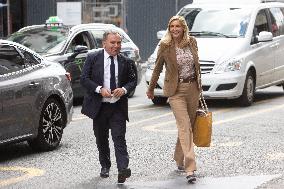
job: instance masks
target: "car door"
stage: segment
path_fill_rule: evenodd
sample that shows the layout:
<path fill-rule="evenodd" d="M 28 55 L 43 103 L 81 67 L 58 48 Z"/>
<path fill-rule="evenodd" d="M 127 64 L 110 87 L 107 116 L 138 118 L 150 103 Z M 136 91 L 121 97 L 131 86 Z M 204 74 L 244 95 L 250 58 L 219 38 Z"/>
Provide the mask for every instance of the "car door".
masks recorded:
<path fill-rule="evenodd" d="M 256 87 L 260 86 L 265 85 L 271 82 L 273 77 L 274 71 L 275 53 L 276 43 L 275 41 L 257 42 L 258 41 L 253 39 L 258 37 L 260 32 L 265 31 L 270 31 L 267 9 L 261 9 L 258 13 L 256 17 L 253 32 L 255 37 L 252 38 L 252 44 L 251 46 L 254 51 L 253 60 L 255 64 L 257 74 Z"/>
<path fill-rule="evenodd" d="M 0 43 L 0 56 L 2 72 L 1 85 L 0 83 L 1 91 L 1 96 L 3 108 L 0 123 L 0 128 L 2 135 L 0 140 L 8 140 L 12 138 L 18 138 L 27 136 L 31 134 L 32 130 L 34 130 L 34 119 L 35 115 L 33 104 L 35 104 L 36 98 L 34 98 L 34 95 L 39 88 L 39 83 L 33 79 L 33 74 L 37 68 L 30 69 L 29 67 L 32 67 L 33 62 L 29 61 L 25 56 L 26 52 L 23 51 L 15 47 L 6 44 L 2 45 Z"/>
<path fill-rule="evenodd" d="M 284 79 L 284 15 L 283 17 L 284 8 L 275 7 L 269 9 L 270 12 L 271 28 L 273 35 L 273 41 L 277 42 L 277 45 L 275 49 L 275 64 L 273 81 L 279 81 Z"/>
<path fill-rule="evenodd" d="M 82 31 L 84 32 L 77 33 L 70 37 L 70 40 L 66 48 L 66 50 L 63 56 L 58 57 L 57 61 L 63 64 L 64 64 L 65 69 L 71 74 L 72 79 L 71 81 L 74 97 L 82 97 L 84 94 L 84 89 L 81 87 L 80 82 L 80 78 L 82 69 L 87 56 L 87 53 L 81 53 L 76 56 L 75 59 L 68 59 L 74 52 L 75 47 L 79 45 L 84 46 L 86 46 L 90 51 L 93 47 L 93 43 L 91 39 L 90 34 L 86 31 Z"/>

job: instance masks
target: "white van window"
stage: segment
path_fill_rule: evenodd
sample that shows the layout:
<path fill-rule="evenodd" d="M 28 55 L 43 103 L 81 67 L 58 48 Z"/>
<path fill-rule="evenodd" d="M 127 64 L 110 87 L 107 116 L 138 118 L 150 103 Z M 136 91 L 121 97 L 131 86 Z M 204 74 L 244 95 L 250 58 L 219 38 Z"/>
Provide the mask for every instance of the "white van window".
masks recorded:
<path fill-rule="evenodd" d="M 222 8 L 218 9 L 214 8 L 208 9 L 201 9 L 185 8 L 179 12 L 179 15 L 184 16 L 187 22 L 191 32 L 194 33 L 200 32 L 204 35 L 210 35 L 220 37 L 244 37 L 246 33 L 248 24 L 250 20 L 250 17 L 252 10 L 248 8 Z"/>
<path fill-rule="evenodd" d="M 284 22 L 283 13 L 282 13 L 280 8 L 271 8 L 269 9 L 271 21 L 271 27 L 272 27 L 271 29 L 274 37 L 276 36 L 283 35 L 284 33 Z"/>
<path fill-rule="evenodd" d="M 254 34 L 256 35 L 260 35 L 258 34 L 262 31 L 270 31 L 269 29 L 267 17 L 265 10 L 263 9 L 264 10 L 260 10 L 257 15 L 256 18 L 254 28 Z"/>

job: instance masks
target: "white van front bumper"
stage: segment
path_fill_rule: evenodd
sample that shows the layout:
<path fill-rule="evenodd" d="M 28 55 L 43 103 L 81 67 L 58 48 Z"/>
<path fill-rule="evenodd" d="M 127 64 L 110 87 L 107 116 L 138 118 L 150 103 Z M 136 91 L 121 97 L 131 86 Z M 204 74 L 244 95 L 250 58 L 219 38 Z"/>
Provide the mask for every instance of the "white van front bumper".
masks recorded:
<path fill-rule="evenodd" d="M 204 90 L 203 94 L 205 98 L 209 99 L 219 99 L 217 98 L 224 99 L 229 99 L 238 98 L 242 93 L 244 85 L 246 75 L 238 71 L 234 71 L 236 72 L 228 72 L 221 74 L 206 74 L 202 75 L 202 86 Z"/>
<path fill-rule="evenodd" d="M 245 80 L 246 76 L 246 74 L 239 71 L 231 71 L 233 72 L 228 72 L 220 74 L 203 74 L 202 76 L 202 80 L 203 94 L 205 98 L 210 99 L 229 99 L 238 98 L 242 93 Z M 163 91 L 164 73 L 161 73 L 161 74 L 157 83 L 158 84 L 155 89 L 154 91 L 154 95 L 157 96 L 164 96 Z M 147 86 L 148 86 L 152 75 L 152 70 L 148 69 L 147 70 L 145 74 L 145 78 Z"/>

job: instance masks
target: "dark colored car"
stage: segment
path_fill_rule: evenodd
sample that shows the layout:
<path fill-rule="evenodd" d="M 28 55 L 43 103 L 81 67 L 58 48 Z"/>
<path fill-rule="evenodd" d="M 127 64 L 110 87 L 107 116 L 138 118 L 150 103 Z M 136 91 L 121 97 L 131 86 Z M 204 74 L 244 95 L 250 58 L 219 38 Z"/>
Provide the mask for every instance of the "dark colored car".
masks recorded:
<path fill-rule="evenodd" d="M 123 36 L 121 53 L 135 62 L 137 68 L 138 84 L 140 83 L 142 75 L 141 59 L 138 48 L 126 33 L 122 29 L 110 24 L 95 23 L 87 24 L 82 24 L 74 26 L 66 26 L 60 23 L 53 23 L 52 27 L 50 23 L 43 25 L 36 25 L 23 28 L 11 35 L 8 39 L 9 40 L 19 43 L 31 49 L 50 60 L 61 63 L 71 75 L 72 79 L 72 86 L 74 97 L 80 97 L 84 96 L 84 91 L 80 84 L 80 77 L 82 68 L 87 55 L 87 52 L 91 50 L 95 50 L 102 47 L 102 43 L 103 33 L 107 30 L 114 30 L 119 32 Z M 72 61 L 67 60 L 70 55 L 74 53 L 74 50 L 77 45 L 86 46 L 88 51 L 81 53 Z M 134 92 L 128 96 L 133 96 Z"/>
<path fill-rule="evenodd" d="M 70 74 L 66 72 L 63 66 L 57 63 L 48 61 L 36 53 L 21 45 L 10 41 L 0 40 L 0 145 L 11 143 L 15 143 L 23 141 L 27 141 L 32 148 L 36 150 L 46 151 L 55 149 L 60 143 L 64 128 L 72 120 L 73 106 L 73 94 L 70 82 Z"/>

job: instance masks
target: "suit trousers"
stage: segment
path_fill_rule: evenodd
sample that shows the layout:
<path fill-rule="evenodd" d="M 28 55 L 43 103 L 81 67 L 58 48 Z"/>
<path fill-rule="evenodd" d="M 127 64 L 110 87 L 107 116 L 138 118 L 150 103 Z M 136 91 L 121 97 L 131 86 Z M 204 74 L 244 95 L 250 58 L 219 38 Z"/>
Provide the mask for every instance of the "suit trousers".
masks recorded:
<path fill-rule="evenodd" d="M 178 166 L 184 166 L 186 172 L 192 172 L 196 170 L 196 165 L 194 149 L 192 127 L 194 124 L 196 116 L 196 111 L 198 107 L 199 101 L 199 92 L 196 81 L 190 83 L 179 83 L 175 95 L 169 97 L 169 102 L 172 110 L 175 117 L 178 131 L 178 135 L 174 155 L 174 159 Z"/>
<path fill-rule="evenodd" d="M 115 154 L 118 171 L 127 168 L 129 163 L 129 159 L 125 137 L 126 129 L 126 122 L 125 117 L 119 107 L 118 103 L 102 103 L 102 105 L 99 113 L 93 121 L 93 128 L 96 139 L 97 148 L 99 152 L 99 160 L 102 167 L 109 168 L 111 167 L 110 153 L 109 142 L 109 129 L 111 130 L 111 134 L 114 145 Z"/>

